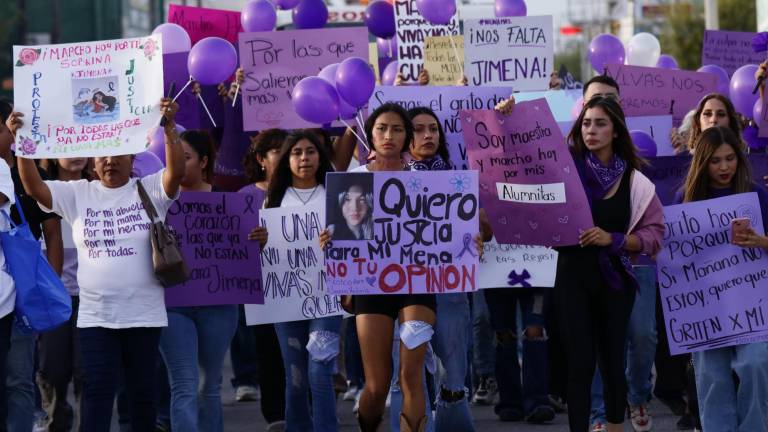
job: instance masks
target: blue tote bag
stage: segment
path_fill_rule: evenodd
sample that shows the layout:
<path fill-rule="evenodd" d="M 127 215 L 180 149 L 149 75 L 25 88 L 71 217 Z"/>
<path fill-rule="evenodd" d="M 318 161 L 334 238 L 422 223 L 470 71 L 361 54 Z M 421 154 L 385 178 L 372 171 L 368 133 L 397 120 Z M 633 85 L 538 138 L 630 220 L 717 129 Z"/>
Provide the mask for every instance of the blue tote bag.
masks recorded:
<path fill-rule="evenodd" d="M 0 233 L 0 242 L 5 257 L 7 270 L 14 281 L 16 293 L 15 310 L 16 323 L 24 332 L 43 332 L 55 328 L 68 321 L 72 312 L 71 299 L 65 287 L 42 253 L 40 242 L 34 238 L 25 217 L 17 196 L 16 207 L 21 219 L 21 224 L 15 224 L 6 211 L 2 210 L 3 217 L 10 223 L 11 229 Z"/>

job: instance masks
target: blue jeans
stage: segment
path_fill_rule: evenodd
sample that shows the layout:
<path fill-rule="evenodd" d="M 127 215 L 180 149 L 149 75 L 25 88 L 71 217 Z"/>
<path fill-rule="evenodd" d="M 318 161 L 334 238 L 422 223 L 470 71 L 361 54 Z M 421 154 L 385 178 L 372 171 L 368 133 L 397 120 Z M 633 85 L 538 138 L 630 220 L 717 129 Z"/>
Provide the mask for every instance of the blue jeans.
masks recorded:
<path fill-rule="evenodd" d="M 523 330 L 522 357 L 522 383 L 518 351 L 517 308 L 518 302 L 522 315 L 522 325 L 524 329 L 530 326 L 542 327 L 545 325 L 544 306 L 546 290 L 534 288 L 500 288 L 484 290 L 486 301 L 490 311 L 491 320 L 497 336 L 496 357 L 496 375 L 500 399 L 495 411 L 506 409 L 520 410 L 523 414 L 528 415 L 541 405 L 549 405 L 548 394 L 548 374 L 546 337 L 528 337 Z"/>
<path fill-rule="evenodd" d="M 329 432 L 338 430 L 338 423 L 336 413 L 336 398 L 333 385 L 335 361 L 340 349 L 339 335 L 342 321 L 341 315 L 323 318 L 274 324 L 282 353 L 285 375 L 286 401 L 286 432 Z M 325 346 L 312 349 L 307 347 L 313 334 L 321 337 L 316 340 L 325 342 Z M 312 407 L 310 411 L 309 400 L 310 390 L 312 398 Z"/>
<path fill-rule="evenodd" d="M 456 401 L 444 401 L 439 396 L 436 411 L 436 431 L 448 430 L 475 431 L 469 407 L 466 386 L 468 339 L 470 328 L 470 312 L 468 294 L 460 293 L 437 295 L 437 313 L 435 334 L 433 338 L 433 346 L 438 357 L 442 362 L 445 372 L 439 381 L 438 396 L 443 389 L 452 392 L 464 392 L 464 397 Z"/>
<path fill-rule="evenodd" d="M 253 328 L 247 326 L 243 305 L 239 305 L 239 316 L 237 330 L 234 337 L 231 342 L 230 355 L 234 377 L 230 380 L 233 387 L 246 386 L 253 386 L 255 387 L 259 385 L 259 366 L 257 350 L 257 343 Z"/>
<path fill-rule="evenodd" d="M 11 343 L 6 366 L 6 381 L 8 412 L 7 423 L 9 431 L 16 432 L 31 432 L 34 422 L 35 400 L 34 363 L 36 334 L 22 334 L 14 324 L 11 335 Z"/>
<path fill-rule="evenodd" d="M 474 373 L 477 377 L 493 375 L 495 372 L 495 357 L 494 334 L 490 319 L 490 315 L 483 291 L 478 291 L 472 294 L 473 358 L 473 365 Z"/>
<path fill-rule="evenodd" d="M 160 352 L 166 364 L 171 392 L 171 428 L 180 431 L 190 431 L 219 432 L 223 431 L 223 418 L 221 402 L 221 391 L 222 369 L 225 355 L 237 327 L 238 319 L 238 310 L 236 304 L 215 306 L 172 308 L 168 308 L 168 327 L 163 329 L 160 340 Z M 198 385 L 202 375 L 202 386 Z"/>
<path fill-rule="evenodd" d="M 635 275 L 638 281 L 639 291 L 636 296 L 629 322 L 627 337 L 626 376 L 628 389 L 627 400 L 630 406 L 637 406 L 647 403 L 651 396 L 652 387 L 651 374 L 656 352 L 657 340 L 657 334 L 655 310 L 657 292 L 656 283 L 656 266 L 634 266 Z M 603 386 L 599 366 L 595 372 L 592 385 L 591 423 L 601 422 L 605 423 L 605 408 L 603 396 Z"/>
<path fill-rule="evenodd" d="M 693 353 L 697 390 L 703 431 L 732 432 L 763 431 L 768 427 L 768 342 L 760 342 Z M 734 381 L 733 373 L 737 374 L 739 381 L 738 387 Z"/>

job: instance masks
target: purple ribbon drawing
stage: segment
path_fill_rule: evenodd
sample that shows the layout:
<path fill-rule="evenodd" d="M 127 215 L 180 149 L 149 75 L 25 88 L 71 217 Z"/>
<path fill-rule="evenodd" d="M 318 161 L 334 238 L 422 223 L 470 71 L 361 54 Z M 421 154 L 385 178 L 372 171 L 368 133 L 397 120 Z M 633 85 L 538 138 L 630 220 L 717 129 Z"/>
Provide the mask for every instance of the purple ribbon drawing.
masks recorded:
<path fill-rule="evenodd" d="M 530 288 L 531 284 L 526 281 L 531 278 L 531 274 L 525 268 L 519 276 L 516 271 L 512 270 L 508 276 L 509 280 L 508 281 L 509 286 L 514 286 L 520 284 L 524 288 Z"/>
<path fill-rule="evenodd" d="M 465 233 L 463 237 L 463 248 L 461 252 L 457 255 L 457 259 L 462 257 L 465 252 L 468 252 L 472 257 L 476 257 L 476 253 L 471 250 L 471 247 L 472 235 L 468 233 Z"/>

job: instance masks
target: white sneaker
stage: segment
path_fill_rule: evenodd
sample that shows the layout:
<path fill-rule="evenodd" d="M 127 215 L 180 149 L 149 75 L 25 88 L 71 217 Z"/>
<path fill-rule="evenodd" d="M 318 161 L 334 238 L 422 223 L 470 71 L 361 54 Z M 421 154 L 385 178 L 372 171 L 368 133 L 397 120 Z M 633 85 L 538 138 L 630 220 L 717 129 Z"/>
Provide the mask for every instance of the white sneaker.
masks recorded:
<path fill-rule="evenodd" d="M 252 401 L 256 401 L 260 400 L 260 392 L 259 388 L 253 386 L 247 385 L 242 386 L 238 386 L 236 389 L 236 400 L 239 402 Z"/>
<path fill-rule="evenodd" d="M 342 399 L 345 401 L 354 401 L 359 390 L 357 386 L 349 386 L 348 390 L 343 394 Z"/>
<path fill-rule="evenodd" d="M 356 394 L 355 399 L 355 403 L 353 407 L 353 414 L 356 416 L 359 410 L 360 400 L 362 392 L 363 391 L 360 391 Z"/>
<path fill-rule="evenodd" d="M 648 406 L 646 404 L 634 407 L 630 407 L 630 413 L 631 423 L 633 428 L 635 432 L 648 432 L 652 430 L 653 424 L 653 420 L 651 415 L 648 410 Z"/>

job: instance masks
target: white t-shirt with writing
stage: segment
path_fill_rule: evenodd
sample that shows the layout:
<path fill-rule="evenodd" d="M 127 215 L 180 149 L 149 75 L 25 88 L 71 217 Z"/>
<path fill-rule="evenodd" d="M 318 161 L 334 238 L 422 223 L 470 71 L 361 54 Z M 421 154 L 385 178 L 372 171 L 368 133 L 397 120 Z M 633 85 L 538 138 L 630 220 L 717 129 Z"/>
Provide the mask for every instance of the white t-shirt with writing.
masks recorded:
<path fill-rule="evenodd" d="M 98 181 L 45 181 L 52 193 L 52 209 L 40 208 L 57 213 L 72 226 L 74 242 L 78 252 L 78 264 L 77 277 L 80 301 L 77 327 L 103 327 L 107 328 L 160 327 L 168 325 L 164 299 L 164 289 L 157 280 L 153 272 L 150 236 L 150 220 L 139 197 L 136 178 L 131 178 L 126 185 L 116 188 L 107 188 Z M 164 220 L 168 209 L 175 198 L 168 197 L 162 186 L 162 170 L 141 180 L 160 218 Z"/>
<path fill-rule="evenodd" d="M 0 317 L 4 317 L 14 311 L 16 294 L 14 281 L 10 274 L 6 271 L 6 265 L 4 252 L 0 246 Z M 14 187 L 11 175 L 10 169 L 5 160 L 0 159 L 0 193 L 8 199 L 0 208 L 0 210 L 7 212 L 10 218 L 11 206 L 15 201 Z M 0 216 L 0 230 L 5 231 L 10 229 L 10 225 L 4 216 Z"/>

